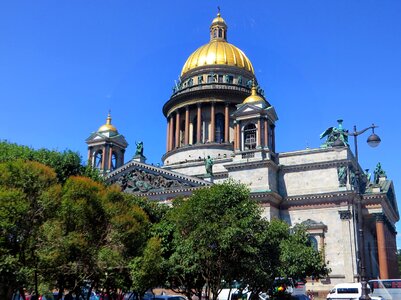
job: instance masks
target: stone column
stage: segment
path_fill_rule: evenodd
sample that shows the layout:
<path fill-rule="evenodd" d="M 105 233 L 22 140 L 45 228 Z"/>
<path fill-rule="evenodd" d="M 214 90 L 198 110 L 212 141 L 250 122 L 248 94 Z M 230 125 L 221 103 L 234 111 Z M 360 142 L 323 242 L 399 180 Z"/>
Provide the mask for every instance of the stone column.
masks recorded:
<path fill-rule="evenodd" d="M 124 149 L 119 150 L 121 151 L 119 157 L 118 155 L 119 160 L 118 158 L 119 163 L 117 167 L 119 167 L 123 165 L 124 163 L 124 161 L 125 149 Z"/>
<path fill-rule="evenodd" d="M 229 125 L 230 127 L 229 120 L 229 105 L 227 102 L 225 105 L 225 123 L 224 140 L 227 144 L 228 143 L 230 142 L 229 137 Z"/>
<path fill-rule="evenodd" d="M 180 114 L 179 110 L 177 110 L 176 114 L 176 118 L 175 139 L 175 146 L 176 148 L 180 147 Z"/>
<path fill-rule="evenodd" d="M 170 122 L 169 139 L 169 151 L 173 150 L 174 146 L 174 122 L 173 115 L 170 115 Z"/>
<path fill-rule="evenodd" d="M 268 148 L 269 144 L 268 146 L 268 120 L 266 119 L 264 119 L 264 147 L 267 148 Z"/>
<path fill-rule="evenodd" d="M 215 142 L 215 102 L 212 102 L 211 105 L 211 113 L 210 117 L 211 123 L 211 129 L 209 141 L 211 142 Z"/>
<path fill-rule="evenodd" d="M 237 149 L 240 150 L 241 150 L 241 128 L 240 124 L 241 125 L 239 121 L 237 124 L 237 130 L 236 134 L 237 142 Z"/>
<path fill-rule="evenodd" d="M 108 163 L 108 169 L 111 170 L 112 168 L 112 149 L 113 151 L 112 146 L 111 144 L 109 147 Z"/>
<path fill-rule="evenodd" d="M 185 131 L 184 136 L 185 134 L 184 140 L 184 144 L 187 145 L 189 144 L 189 106 L 186 106 L 185 117 Z"/>
<path fill-rule="evenodd" d="M 388 279 L 389 277 L 389 273 L 387 253 L 386 248 L 385 227 L 385 216 L 382 214 L 376 214 L 376 225 L 377 243 L 379 266 L 380 279 Z"/>
<path fill-rule="evenodd" d="M 275 127 L 273 124 L 272 129 L 272 149 L 271 149 L 274 153 L 275 151 Z"/>
<path fill-rule="evenodd" d="M 167 122 L 166 137 L 166 151 L 167 153 L 170 149 L 170 136 L 169 138 L 170 130 L 170 117 L 167 117 Z"/>
<path fill-rule="evenodd" d="M 92 157 L 92 147 L 88 147 L 88 164 L 90 163 L 93 168 Z"/>
<path fill-rule="evenodd" d="M 257 143 L 256 148 L 260 148 L 261 146 L 261 136 L 262 132 L 261 127 L 261 120 L 262 119 L 258 118 L 257 125 L 258 126 L 257 131 Z"/>
<path fill-rule="evenodd" d="M 202 104 L 198 103 L 197 108 L 197 143 L 201 143 L 201 118 L 202 120 L 201 116 L 202 112 L 201 109 L 201 105 Z"/>
<path fill-rule="evenodd" d="M 238 149 L 237 148 L 237 124 L 234 120 L 234 150 Z"/>
<path fill-rule="evenodd" d="M 104 170 L 105 164 L 106 150 L 106 146 L 104 146 L 102 150 L 102 156 L 101 169 Z"/>

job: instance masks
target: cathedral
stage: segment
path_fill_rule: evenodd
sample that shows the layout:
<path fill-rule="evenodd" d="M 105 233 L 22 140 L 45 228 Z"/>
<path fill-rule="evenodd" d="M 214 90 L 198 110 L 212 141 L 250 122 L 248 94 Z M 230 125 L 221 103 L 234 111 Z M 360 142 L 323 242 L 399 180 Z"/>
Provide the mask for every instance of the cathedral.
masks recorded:
<path fill-rule="evenodd" d="M 374 179 L 364 172 L 358 162 L 357 155 L 352 152 L 348 144 L 348 137 L 356 135 L 343 129 L 340 120 L 338 127 L 330 127 L 323 135 L 328 139 L 320 148 L 278 153 L 275 149 L 275 128 L 278 117 L 274 107 L 266 97 L 256 78 L 251 61 L 239 48 L 228 42 L 226 23 L 219 12 L 209 27 L 210 41 L 190 54 L 183 67 L 180 79 L 162 110 L 166 120 L 166 151 L 162 158 L 163 166 L 158 167 L 146 163 L 142 143 L 137 143 L 135 156 L 128 162 L 124 162 L 124 153 L 128 143 L 113 125 L 109 114 L 105 124 L 87 138 L 89 163 L 103 173 L 107 182 L 119 185 L 124 192 L 140 195 L 155 201 L 167 202 L 178 196 L 189 196 L 193 191 L 231 178 L 248 186 L 251 192 L 251 197 L 260 204 L 265 218 L 270 219 L 276 218 L 284 220 L 291 226 L 302 223 L 307 229 L 311 243 L 323 256 L 331 271 L 328 277 L 312 283 L 314 290 L 327 290 L 337 283 L 358 281 L 363 258 L 367 278 L 399 278 L 398 272 L 395 223 L 400 220 L 393 185 L 379 165 L 376 169 Z M 373 144 L 381 140 L 373 133 L 369 138 Z"/>

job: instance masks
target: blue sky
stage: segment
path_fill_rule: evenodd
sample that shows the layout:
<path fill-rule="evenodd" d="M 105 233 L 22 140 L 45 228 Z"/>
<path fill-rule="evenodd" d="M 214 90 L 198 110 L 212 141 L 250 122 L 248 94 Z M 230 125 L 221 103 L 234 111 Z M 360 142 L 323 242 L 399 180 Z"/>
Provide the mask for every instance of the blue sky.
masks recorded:
<path fill-rule="evenodd" d="M 218 4 L 228 25 L 228 40 L 245 52 L 252 62 L 259 82 L 271 104 L 275 106 L 279 119 L 277 123 L 276 142 L 278 152 L 320 147 L 319 135 L 328 127 L 336 125 L 337 118 L 344 118 L 344 127 L 351 129 L 355 124 L 360 130 L 374 123 L 380 126 L 376 131 L 383 141 L 377 149 L 366 146 L 367 132 L 359 138 L 360 165 L 373 170 L 379 160 L 393 182 L 401 200 L 400 150 L 401 146 L 401 0 L 328 0 L 180 1 L 176 0 L 166 1 L 78 1 L 74 0 L 42 1 L 0 1 L 0 89 L 1 115 L 0 138 L 37 148 L 71 149 L 86 157 L 85 138 L 104 123 L 109 109 L 112 113 L 113 123 L 130 143 L 126 158 L 130 160 L 135 150 L 135 141 L 143 140 L 148 163 L 158 163 L 165 150 L 166 121 L 161 112 L 162 106 L 170 97 L 174 82 L 178 77 L 187 57 L 198 47 L 208 42 L 210 22 L 216 14 Z"/>

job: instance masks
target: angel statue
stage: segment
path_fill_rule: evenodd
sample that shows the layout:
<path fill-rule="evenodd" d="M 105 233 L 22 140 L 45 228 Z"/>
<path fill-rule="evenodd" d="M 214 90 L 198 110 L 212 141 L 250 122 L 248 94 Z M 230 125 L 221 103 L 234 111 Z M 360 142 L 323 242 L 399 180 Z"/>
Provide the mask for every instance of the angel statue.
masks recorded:
<path fill-rule="evenodd" d="M 320 136 L 320 139 L 327 137 L 326 141 L 320 147 L 324 148 L 336 146 L 349 146 L 348 141 L 348 130 L 344 130 L 342 126 L 342 124 L 343 120 L 339 119 L 341 120 L 337 120 L 338 124 L 338 128 L 334 127 L 330 127 L 323 132 Z"/>

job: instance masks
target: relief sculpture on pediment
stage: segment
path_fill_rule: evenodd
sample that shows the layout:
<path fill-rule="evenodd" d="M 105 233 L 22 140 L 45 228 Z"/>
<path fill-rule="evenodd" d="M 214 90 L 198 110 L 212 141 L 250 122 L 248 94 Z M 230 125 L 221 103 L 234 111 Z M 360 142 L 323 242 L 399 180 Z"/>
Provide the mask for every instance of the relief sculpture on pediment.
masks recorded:
<path fill-rule="evenodd" d="M 133 170 L 120 176 L 115 182 L 115 184 L 119 185 L 124 192 L 131 193 L 145 193 L 154 190 L 161 190 L 189 186 L 188 183 L 179 182 L 178 180 L 170 179 L 163 177 L 162 175 L 156 174 L 147 173 L 142 170 Z"/>

